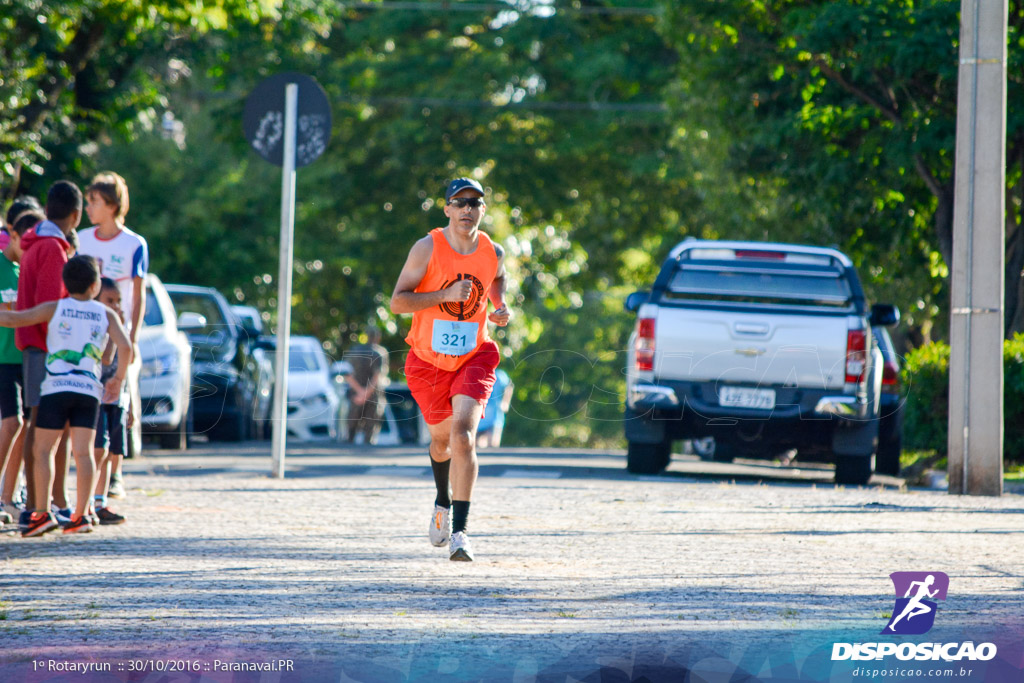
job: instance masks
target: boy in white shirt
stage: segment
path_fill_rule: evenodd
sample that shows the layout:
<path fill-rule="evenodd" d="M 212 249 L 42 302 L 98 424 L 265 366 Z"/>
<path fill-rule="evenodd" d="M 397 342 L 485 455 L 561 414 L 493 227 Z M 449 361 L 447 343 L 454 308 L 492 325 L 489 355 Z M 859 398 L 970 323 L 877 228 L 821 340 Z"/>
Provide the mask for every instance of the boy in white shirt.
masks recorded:
<path fill-rule="evenodd" d="M 97 175 L 85 190 L 86 210 L 92 226 L 79 232 L 79 253 L 93 256 L 98 260 L 102 276 L 111 278 L 116 282 L 120 293 L 124 324 L 134 350 L 138 354 L 137 340 L 145 309 L 145 276 L 149 267 L 148 244 L 143 237 L 126 226 L 125 219 L 129 209 L 129 194 L 126 180 L 117 173 L 106 171 Z M 110 497 L 123 498 L 125 493 L 121 469 L 122 457 L 111 453 Z M 129 410 L 136 420 L 140 418 L 138 384 L 139 363 L 133 363 L 128 376 L 130 403 Z"/>
<path fill-rule="evenodd" d="M 72 448 L 77 474 L 77 497 L 71 524 L 64 528 L 64 533 L 92 532 L 92 526 L 85 514 L 94 488 L 95 471 L 92 451 L 100 400 L 116 400 L 132 357 L 132 347 L 117 313 L 94 299 L 100 289 L 99 265 L 93 257 L 79 255 L 70 259 L 63 269 L 62 278 L 70 296 L 20 311 L 0 311 L 0 326 L 20 327 L 48 322 L 47 335 L 46 375 L 42 385 L 34 445 L 35 489 L 35 508 L 22 537 L 39 536 L 57 527 L 57 521 L 50 510 L 55 448 L 66 424 L 70 424 Z M 102 355 L 109 336 L 118 349 L 119 371 L 104 384 L 100 384 Z"/>

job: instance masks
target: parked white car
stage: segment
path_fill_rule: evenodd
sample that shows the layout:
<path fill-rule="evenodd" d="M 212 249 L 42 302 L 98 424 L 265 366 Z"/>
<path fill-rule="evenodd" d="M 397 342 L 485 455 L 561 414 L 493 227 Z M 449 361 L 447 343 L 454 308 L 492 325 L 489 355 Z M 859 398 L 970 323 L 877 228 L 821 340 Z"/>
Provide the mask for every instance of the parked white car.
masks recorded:
<path fill-rule="evenodd" d="M 157 435 L 161 447 L 183 449 L 187 448 L 187 436 L 191 428 L 189 416 L 192 347 L 184 331 L 180 329 L 174 306 L 159 278 L 151 273 L 146 276 L 146 306 L 143 323 L 138 339 L 142 364 L 139 381 L 142 431 Z M 180 322 L 187 328 L 194 321 L 186 314 Z"/>
<path fill-rule="evenodd" d="M 287 427 L 288 435 L 302 440 L 336 439 L 340 401 L 335 389 L 327 357 L 319 341 L 312 336 L 292 336 L 289 343 Z"/>

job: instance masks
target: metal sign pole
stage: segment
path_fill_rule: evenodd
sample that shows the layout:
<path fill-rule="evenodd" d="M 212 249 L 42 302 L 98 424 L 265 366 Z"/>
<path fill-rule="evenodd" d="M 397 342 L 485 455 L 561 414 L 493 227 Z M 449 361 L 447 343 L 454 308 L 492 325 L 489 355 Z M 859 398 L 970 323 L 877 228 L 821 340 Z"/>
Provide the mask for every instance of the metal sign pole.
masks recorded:
<path fill-rule="evenodd" d="M 274 393 L 272 447 L 272 462 L 273 476 L 280 479 L 284 478 L 286 437 L 287 433 L 286 413 L 288 393 L 288 349 L 290 333 L 291 312 L 296 173 L 295 166 L 297 106 L 298 100 L 298 85 L 290 82 L 285 89 L 284 146 L 283 166 L 279 273 L 278 278 L 278 307 L 276 345 L 276 376 Z"/>

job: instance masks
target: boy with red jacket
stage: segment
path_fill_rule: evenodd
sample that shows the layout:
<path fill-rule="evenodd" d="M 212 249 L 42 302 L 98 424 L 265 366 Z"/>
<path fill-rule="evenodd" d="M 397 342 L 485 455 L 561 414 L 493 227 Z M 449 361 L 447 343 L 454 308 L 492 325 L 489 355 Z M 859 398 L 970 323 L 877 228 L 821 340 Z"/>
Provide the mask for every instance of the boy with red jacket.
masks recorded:
<path fill-rule="evenodd" d="M 63 267 L 68 262 L 69 236 L 77 227 L 82 219 L 83 196 L 81 191 L 73 182 L 62 180 L 54 184 L 49 190 L 45 210 L 47 219 L 23 235 L 22 240 L 23 253 L 20 268 L 16 310 L 27 310 L 45 302 L 58 300 L 68 296 L 62 277 Z M 31 411 L 23 446 L 23 457 L 28 496 L 26 511 L 36 509 L 33 459 L 35 431 L 42 384 L 45 374 L 47 322 L 16 329 L 16 347 L 23 351 L 23 375 L 25 383 L 26 402 Z M 67 458 L 66 452 L 63 459 L 58 458 L 57 477 L 54 489 L 63 492 Z"/>

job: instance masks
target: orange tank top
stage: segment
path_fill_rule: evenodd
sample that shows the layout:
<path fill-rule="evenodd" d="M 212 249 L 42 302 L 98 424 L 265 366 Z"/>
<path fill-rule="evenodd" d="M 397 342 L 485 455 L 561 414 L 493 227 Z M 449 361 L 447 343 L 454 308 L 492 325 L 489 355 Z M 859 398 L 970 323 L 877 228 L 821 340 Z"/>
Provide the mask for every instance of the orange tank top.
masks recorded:
<path fill-rule="evenodd" d="M 406 341 L 419 358 L 443 370 L 454 371 L 463 365 L 484 342 L 490 341 L 487 325 L 488 305 L 488 292 L 497 273 L 498 259 L 493 243 L 488 235 L 479 230 L 477 249 L 472 254 L 460 254 L 451 247 L 443 233 L 443 228 L 436 228 L 430 232 L 433 242 L 433 250 L 424 276 L 414 292 L 430 292 L 442 290 L 459 280 L 468 279 L 473 285 L 469 299 L 465 302 L 446 302 L 414 313 L 411 329 Z"/>

